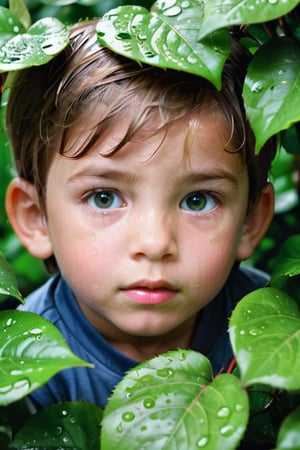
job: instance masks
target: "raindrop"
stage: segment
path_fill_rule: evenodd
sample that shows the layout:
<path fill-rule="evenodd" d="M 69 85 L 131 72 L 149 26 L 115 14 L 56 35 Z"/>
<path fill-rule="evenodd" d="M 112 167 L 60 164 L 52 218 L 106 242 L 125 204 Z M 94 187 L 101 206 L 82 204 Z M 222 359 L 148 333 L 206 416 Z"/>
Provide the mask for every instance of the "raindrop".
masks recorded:
<path fill-rule="evenodd" d="M 126 422 L 130 422 L 134 420 L 135 418 L 135 414 L 133 412 L 129 411 L 127 412 L 126 412 L 122 415 L 122 419 Z"/>
<path fill-rule="evenodd" d="M 16 33 L 18 33 L 20 30 L 18 26 L 16 24 L 13 28 L 13 31 Z"/>
<path fill-rule="evenodd" d="M 221 418 L 224 418 L 229 416 L 230 414 L 230 409 L 227 407 L 226 406 L 222 407 L 217 413 L 217 416 Z"/>
<path fill-rule="evenodd" d="M 153 398 L 149 397 L 144 400 L 143 405 L 146 409 L 150 409 L 154 407 L 155 405 L 155 400 Z"/>
<path fill-rule="evenodd" d="M 239 412 L 242 411 L 243 408 L 241 404 L 236 404 L 235 409 L 238 413 Z"/>
<path fill-rule="evenodd" d="M 8 327 L 12 325 L 14 322 L 12 318 L 9 318 L 6 323 L 6 327 L 7 325 Z"/>
<path fill-rule="evenodd" d="M 268 0 L 270 4 L 276 4 L 278 1 L 279 0 Z"/>
<path fill-rule="evenodd" d="M 174 370 L 170 368 L 163 368 L 165 369 L 161 369 L 157 370 L 157 375 L 161 377 L 169 377 L 174 375 Z"/>
<path fill-rule="evenodd" d="M 190 64 L 196 64 L 198 60 L 198 58 L 194 55 L 188 55 L 187 60 Z"/>
<path fill-rule="evenodd" d="M 149 428 L 145 425 L 144 425 L 143 426 L 142 425 L 140 429 L 141 431 L 145 431 Z"/>
<path fill-rule="evenodd" d="M 174 6 L 165 10 L 164 10 L 163 14 L 168 17 L 172 17 L 176 16 L 180 14 L 182 10 L 179 6 Z"/>
<path fill-rule="evenodd" d="M 123 427 L 122 423 L 119 423 L 116 429 L 118 433 L 122 433 L 123 431 Z"/>
<path fill-rule="evenodd" d="M 59 412 L 60 416 L 65 417 L 68 415 L 68 411 L 64 409 Z"/>
<path fill-rule="evenodd" d="M 35 335 L 41 334 L 42 332 L 42 330 L 38 328 L 37 328 L 30 330 L 30 334 Z"/>
<path fill-rule="evenodd" d="M 190 7 L 190 2 L 188 0 L 184 0 L 186 1 L 183 1 L 181 5 L 183 7 L 181 8 L 186 8 Z"/>
<path fill-rule="evenodd" d="M 202 448 L 207 445 L 208 441 L 208 438 L 207 437 L 203 437 L 199 439 L 197 443 L 197 447 Z"/>
<path fill-rule="evenodd" d="M 245 335 L 246 333 L 246 331 L 244 330 L 240 330 L 240 335 Z"/>
<path fill-rule="evenodd" d="M 234 432 L 235 430 L 233 426 L 229 424 L 224 426 L 220 429 L 220 431 L 221 435 L 227 437 L 231 436 Z"/>
<path fill-rule="evenodd" d="M 64 429 L 60 426 L 57 426 L 54 431 L 54 433 L 56 436 L 60 436 L 62 434 L 63 430 Z"/>
<path fill-rule="evenodd" d="M 69 442 L 69 438 L 65 436 L 66 437 L 62 437 L 64 438 L 62 439 L 64 443 L 64 444 L 68 444 Z"/>
<path fill-rule="evenodd" d="M 258 81 L 254 83 L 251 89 L 252 92 L 260 92 L 262 89 L 262 83 L 259 81 Z"/>
<path fill-rule="evenodd" d="M 74 416 L 71 416 L 69 419 L 69 421 L 71 424 L 75 424 L 76 422 L 76 418 L 75 420 Z"/>

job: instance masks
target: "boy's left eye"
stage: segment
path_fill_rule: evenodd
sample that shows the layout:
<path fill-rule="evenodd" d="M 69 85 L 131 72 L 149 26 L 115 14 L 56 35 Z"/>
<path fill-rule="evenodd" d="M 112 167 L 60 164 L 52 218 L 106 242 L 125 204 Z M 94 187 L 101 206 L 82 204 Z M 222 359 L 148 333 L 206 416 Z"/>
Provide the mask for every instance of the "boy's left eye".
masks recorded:
<path fill-rule="evenodd" d="M 180 207 L 185 210 L 193 212 L 208 212 L 215 208 L 217 204 L 217 200 L 211 195 L 207 193 L 199 192 L 193 192 L 184 198 L 180 204 Z"/>
<path fill-rule="evenodd" d="M 119 195 L 112 191 L 106 190 L 102 190 L 95 192 L 89 196 L 87 201 L 89 205 L 93 208 L 100 209 L 109 209 L 118 208 L 122 205 L 123 201 Z"/>

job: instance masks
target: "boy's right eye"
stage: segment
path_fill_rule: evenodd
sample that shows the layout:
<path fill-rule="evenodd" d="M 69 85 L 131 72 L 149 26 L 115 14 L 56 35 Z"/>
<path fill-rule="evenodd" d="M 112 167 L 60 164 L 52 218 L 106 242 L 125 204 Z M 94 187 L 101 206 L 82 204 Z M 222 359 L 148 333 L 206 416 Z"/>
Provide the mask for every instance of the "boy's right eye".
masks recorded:
<path fill-rule="evenodd" d="M 121 198 L 118 194 L 113 191 L 107 190 L 100 190 L 93 193 L 88 196 L 87 202 L 92 208 L 99 209 L 110 209 L 119 208 L 123 203 L 122 199 Z"/>

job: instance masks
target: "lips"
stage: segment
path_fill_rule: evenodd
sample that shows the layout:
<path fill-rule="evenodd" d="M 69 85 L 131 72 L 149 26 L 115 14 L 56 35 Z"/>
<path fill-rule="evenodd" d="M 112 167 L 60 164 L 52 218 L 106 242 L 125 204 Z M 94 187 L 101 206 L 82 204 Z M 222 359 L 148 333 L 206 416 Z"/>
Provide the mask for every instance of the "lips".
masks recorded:
<path fill-rule="evenodd" d="M 122 292 L 128 297 L 136 303 L 154 305 L 161 304 L 169 301 L 177 295 L 178 290 L 168 283 L 163 280 L 141 280 L 122 289 Z"/>

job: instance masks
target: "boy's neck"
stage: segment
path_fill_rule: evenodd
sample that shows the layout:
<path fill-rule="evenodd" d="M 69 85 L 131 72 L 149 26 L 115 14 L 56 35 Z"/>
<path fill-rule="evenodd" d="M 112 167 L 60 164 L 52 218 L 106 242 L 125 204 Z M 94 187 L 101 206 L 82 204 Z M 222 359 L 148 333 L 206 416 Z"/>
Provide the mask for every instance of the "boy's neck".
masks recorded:
<path fill-rule="evenodd" d="M 127 336 L 122 340 L 116 340 L 111 337 L 104 336 L 110 343 L 115 348 L 130 358 L 141 362 L 152 358 L 160 354 L 162 354 L 171 350 L 177 350 L 178 348 L 185 349 L 191 348 L 194 331 L 195 318 L 191 318 L 188 322 L 185 322 L 181 328 L 166 335 L 152 337 L 154 336 Z"/>

